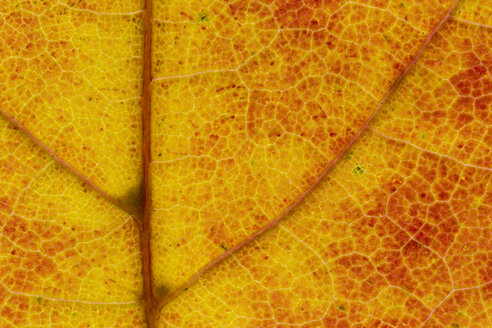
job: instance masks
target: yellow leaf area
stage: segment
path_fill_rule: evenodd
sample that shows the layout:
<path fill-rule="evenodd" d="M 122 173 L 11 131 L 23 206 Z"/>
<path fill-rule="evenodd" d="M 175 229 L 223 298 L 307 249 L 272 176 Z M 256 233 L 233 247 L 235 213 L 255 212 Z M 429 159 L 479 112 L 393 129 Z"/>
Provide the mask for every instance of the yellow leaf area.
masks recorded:
<path fill-rule="evenodd" d="M 141 115 L 140 102 L 142 86 L 142 1 L 85 1 L 66 0 L 62 1 L 37 1 L 5 0 L 0 2 L 0 111 L 14 119 L 54 153 L 107 193 L 123 202 L 133 203 L 140 193 L 141 175 Z"/>
<path fill-rule="evenodd" d="M 126 201 L 139 192 L 141 176 L 140 104 L 142 68 L 142 4 L 136 1 L 45 1 L 0 1 L 0 160 L 0 327 L 144 327 L 139 229 L 134 218 L 111 204 L 87 184 L 67 171 L 67 166 L 73 168 L 113 197 Z M 61 164 L 36 143 L 40 143 L 65 162 Z"/>
<path fill-rule="evenodd" d="M 155 0 L 154 23 L 152 102 L 152 165 L 153 183 L 152 243 L 154 284 L 173 291 L 199 270 L 276 220 L 313 186 L 357 136 L 359 131 L 377 109 L 394 82 L 411 62 L 452 5 L 452 1 L 422 1 L 418 3 L 395 1 L 242 1 Z"/>
<path fill-rule="evenodd" d="M 333 327 L 484 328 L 492 326 L 492 192 L 491 188 L 492 6 L 484 0 L 362 0 L 350 1 L 316 0 L 0 0 L 0 327 L 180 327 L 184 328 L 259 327 Z"/>
<path fill-rule="evenodd" d="M 294 210 L 277 225 L 242 248 L 203 275 L 175 299 L 162 308 L 159 327 L 412 327 L 492 327 L 492 213 L 490 109 L 492 87 L 491 72 L 492 12 L 484 1 L 462 1 L 433 38 L 407 76 L 382 106 L 369 126 L 330 172 Z"/>
<path fill-rule="evenodd" d="M 70 173 L 18 130 L 2 118 L 0 122 L 0 321 L 0 327 L 142 327 L 141 294 L 141 265 L 138 231 L 134 218 L 109 203 L 97 193 Z"/>

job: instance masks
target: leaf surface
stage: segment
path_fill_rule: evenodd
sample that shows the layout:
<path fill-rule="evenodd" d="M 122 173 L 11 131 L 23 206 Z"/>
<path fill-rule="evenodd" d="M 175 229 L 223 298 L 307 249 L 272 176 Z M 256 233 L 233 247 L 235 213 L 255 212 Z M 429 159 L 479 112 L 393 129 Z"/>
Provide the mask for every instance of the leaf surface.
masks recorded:
<path fill-rule="evenodd" d="M 0 327 L 488 327 L 492 325 L 491 165 L 492 5 L 476 0 L 402 1 L 202 1 L 198 0 L 40 1 L 0 1 Z"/>
<path fill-rule="evenodd" d="M 432 1 L 402 7 L 394 3 L 299 1 L 240 1 L 232 3 L 220 1 L 205 4 L 200 1 L 156 1 L 155 28 L 152 168 L 154 176 L 153 211 L 152 221 L 155 241 L 153 248 L 156 284 L 173 290 L 210 261 L 276 220 L 311 188 L 349 145 L 376 110 L 396 79 L 413 59 L 446 12 L 452 1 L 444 1 L 438 6 Z"/>
<path fill-rule="evenodd" d="M 470 4 L 465 3 L 457 7 L 432 40 L 410 72 L 381 108 L 367 129 L 323 181 L 279 225 L 249 244 L 206 274 L 163 310 L 161 326 L 212 327 L 275 327 L 293 325 L 304 327 L 487 327 L 491 325 L 490 315 L 492 307 L 491 230 L 490 108 L 490 71 L 492 64 L 489 48 L 491 28 L 483 24 L 490 16 L 491 11 L 477 12 L 473 21 L 465 20 Z"/>
<path fill-rule="evenodd" d="M 1 64 L 0 69 L 0 106 L 2 111 L 15 119 L 53 152 L 111 196 L 125 202 L 131 203 L 140 194 L 141 168 L 141 135 L 140 102 L 142 86 L 142 40 L 143 30 L 141 1 L 25 1 L 0 1 Z"/>
<path fill-rule="evenodd" d="M 47 153 L 4 119 L 0 123 L 0 161 L 1 165 L 0 176 L 1 193 L 0 202 L 0 327 L 57 326 L 122 326 L 127 321 L 137 326 L 142 324 L 140 257 L 138 227 L 131 216 L 108 202 L 86 184 L 68 172 Z"/>

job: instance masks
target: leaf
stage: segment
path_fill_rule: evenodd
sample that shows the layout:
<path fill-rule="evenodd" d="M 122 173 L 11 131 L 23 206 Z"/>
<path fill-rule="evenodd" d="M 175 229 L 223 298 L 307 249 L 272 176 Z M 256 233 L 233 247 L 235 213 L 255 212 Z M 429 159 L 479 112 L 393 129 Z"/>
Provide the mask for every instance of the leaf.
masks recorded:
<path fill-rule="evenodd" d="M 135 1 L 0 1 L 0 136 L 0 327 L 284 327 L 487 327 L 491 325 L 491 181 L 490 131 L 492 9 L 486 2 L 469 0 L 340 2 L 334 1 Z"/>
<path fill-rule="evenodd" d="M 275 2 L 270 5 L 256 1 L 218 2 L 204 8 L 200 1 L 156 1 L 155 51 L 153 72 L 154 80 L 153 142 L 154 198 L 153 230 L 157 241 L 153 247 L 156 284 L 176 288 L 210 261 L 266 226 L 274 222 L 320 179 L 358 135 L 363 127 L 377 109 L 396 79 L 414 58 L 452 2 L 448 1 L 437 7 L 430 2 L 417 6 L 408 5 L 405 9 L 380 8 L 364 3 L 327 3 L 312 1 L 305 5 L 300 1 Z M 196 20 L 197 12 L 206 12 L 211 20 L 201 23 Z M 160 9 L 159 3 L 167 3 L 169 8 Z M 189 48 L 197 55 L 189 57 Z"/>
<path fill-rule="evenodd" d="M 138 11 L 142 6 L 136 1 L 125 1 L 119 5 L 89 3 L 82 1 L 3 1 L 0 7 L 2 14 L 1 21 L 2 47 L 1 84 L 2 92 L 0 103 L 2 110 L 14 118 L 52 151 L 111 196 L 127 202 L 140 192 L 141 170 L 141 137 L 140 108 L 142 65 L 141 35 L 143 27 L 141 13 L 117 15 L 111 13 Z"/>

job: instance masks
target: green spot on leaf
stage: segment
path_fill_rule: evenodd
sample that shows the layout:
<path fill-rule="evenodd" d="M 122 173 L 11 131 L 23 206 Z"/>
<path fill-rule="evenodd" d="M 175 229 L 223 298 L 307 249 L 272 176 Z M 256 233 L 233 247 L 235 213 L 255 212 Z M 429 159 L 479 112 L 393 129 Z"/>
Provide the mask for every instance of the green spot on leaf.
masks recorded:
<path fill-rule="evenodd" d="M 452 327 L 454 328 L 458 328 L 461 326 L 457 323 L 452 323 Z"/>
<path fill-rule="evenodd" d="M 205 22 L 210 20 L 208 15 L 205 13 L 199 13 L 198 15 L 200 23 L 201 22 Z"/>
<path fill-rule="evenodd" d="M 340 311 L 345 311 L 345 307 L 341 305 L 339 305 L 338 308 Z"/>
<path fill-rule="evenodd" d="M 43 299 L 41 298 L 43 297 L 36 297 L 36 300 L 38 304 L 42 304 Z"/>
<path fill-rule="evenodd" d="M 225 246 L 226 245 L 221 244 L 220 243 L 220 247 L 225 250 L 229 249 Z"/>
<path fill-rule="evenodd" d="M 357 164 L 355 168 L 353 170 L 353 174 L 355 175 L 359 175 L 357 176 L 363 175 L 365 171 L 363 167 Z"/>
<path fill-rule="evenodd" d="M 353 150 L 348 150 L 350 151 L 346 152 L 345 157 L 344 157 L 346 160 L 350 160 L 352 158 L 354 153 Z"/>

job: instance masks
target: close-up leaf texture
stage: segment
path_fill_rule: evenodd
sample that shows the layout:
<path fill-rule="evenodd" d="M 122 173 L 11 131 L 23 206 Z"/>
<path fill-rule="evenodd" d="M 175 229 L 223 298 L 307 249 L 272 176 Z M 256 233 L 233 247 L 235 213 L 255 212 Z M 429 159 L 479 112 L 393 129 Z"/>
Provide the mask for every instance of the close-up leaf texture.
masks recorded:
<path fill-rule="evenodd" d="M 0 0 L 0 327 L 271 328 L 492 328 L 492 1 L 483 0 Z"/>

